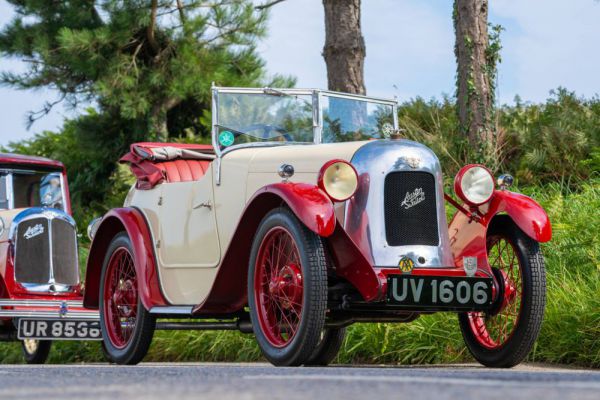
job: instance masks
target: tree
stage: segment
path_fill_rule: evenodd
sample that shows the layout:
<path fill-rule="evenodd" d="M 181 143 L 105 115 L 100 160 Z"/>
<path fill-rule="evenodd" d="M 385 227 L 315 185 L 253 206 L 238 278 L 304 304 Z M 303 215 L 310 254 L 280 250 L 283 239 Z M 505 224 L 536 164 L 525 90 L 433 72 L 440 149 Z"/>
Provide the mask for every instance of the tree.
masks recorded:
<path fill-rule="evenodd" d="M 361 0 L 323 0 L 325 16 L 325 30 L 326 36 L 324 48 L 322 53 L 326 64 L 328 81 L 328 88 L 332 90 L 356 94 L 366 94 L 364 79 L 364 60 L 366 56 L 366 49 L 361 27 Z M 260 11 L 280 3 L 286 0 L 272 0 L 256 7 Z"/>
<path fill-rule="evenodd" d="M 455 0 L 453 17 L 456 38 L 455 45 L 455 53 L 457 61 L 457 88 L 456 92 L 458 117 L 461 129 L 467 136 L 471 145 L 483 162 L 493 157 L 496 146 L 496 141 L 493 117 L 494 113 L 495 91 L 495 85 L 500 46 L 499 41 L 500 26 L 492 26 L 492 36 L 488 37 L 488 0 Z"/>
<path fill-rule="evenodd" d="M 288 86 L 294 84 L 291 78 L 276 77 L 267 81 L 263 60 L 255 52 L 255 42 L 264 36 L 267 14 L 265 10 L 256 10 L 251 0 L 68 0 L 9 0 L 18 15 L 0 31 L 0 55 L 24 60 L 29 68 L 22 74 L 4 73 L 0 75 L 0 83 L 23 90 L 47 87 L 57 90 L 60 98 L 29 116 L 31 123 L 43 116 L 58 102 L 65 101 L 76 108 L 87 102 L 94 107 L 72 120 L 66 122 L 60 133 L 45 132 L 29 140 L 7 146 L 9 151 L 47 156 L 63 161 L 68 169 L 77 220 L 84 223 L 92 216 L 122 200 L 127 187 L 116 167 L 118 159 L 132 142 L 161 139 L 201 141 L 210 131 L 210 86 L 213 81 L 220 85 L 243 86 L 267 85 Z"/>
<path fill-rule="evenodd" d="M 325 28 L 326 36 L 323 54 L 327 67 L 328 89 L 357 94 L 366 94 L 364 80 L 364 60 L 366 56 L 366 48 L 361 29 L 361 0 L 323 0 L 325 15 Z"/>
<path fill-rule="evenodd" d="M 72 105 L 92 100 L 120 118 L 145 121 L 149 138 L 166 140 L 169 135 L 169 119 L 172 112 L 187 112 L 188 126 L 197 130 L 198 112 L 207 105 L 211 81 L 229 85 L 253 85 L 264 79 L 264 63 L 255 50 L 255 42 L 264 35 L 267 13 L 256 9 L 250 0 L 215 0 L 210 2 L 198 0 L 72 0 L 68 1 L 8 0 L 15 8 L 17 15 L 0 33 L 0 51 L 3 55 L 21 58 L 29 64 L 28 70 L 21 74 L 3 73 L 0 82 L 21 89 L 48 87 L 58 90 L 61 100 L 68 100 Z M 48 112 L 56 102 L 29 116 L 31 122 Z M 196 113 L 188 113 L 195 106 Z M 289 84 L 289 80 L 284 80 L 281 84 Z"/>

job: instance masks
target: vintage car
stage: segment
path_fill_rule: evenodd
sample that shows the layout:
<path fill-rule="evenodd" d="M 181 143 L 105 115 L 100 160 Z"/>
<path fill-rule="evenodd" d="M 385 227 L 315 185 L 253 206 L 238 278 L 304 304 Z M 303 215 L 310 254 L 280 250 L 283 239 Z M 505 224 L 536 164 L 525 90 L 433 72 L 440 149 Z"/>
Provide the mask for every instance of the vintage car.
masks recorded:
<path fill-rule="evenodd" d="M 62 163 L 44 158 L 11 154 L 0 154 L 0 341 L 21 340 L 25 362 L 37 364 L 46 362 L 53 340 L 101 340 L 98 312 L 86 309 L 82 305 L 82 288 L 79 271 L 76 226 L 72 217 L 66 172 Z"/>
<path fill-rule="evenodd" d="M 508 174 L 499 178 L 498 189 L 490 171 L 481 165 L 466 165 L 456 176 L 454 188 L 460 202 L 444 192 L 442 171 L 437 157 L 427 146 L 400 138 L 395 101 L 318 90 L 226 88 L 212 88 L 212 146 L 165 143 L 136 143 L 120 161 L 128 163 L 138 180 L 126 197 L 123 208 L 113 209 L 89 226 L 93 239 L 88 261 L 84 306 L 99 310 L 104 344 L 114 362 L 133 365 L 144 358 L 156 329 L 227 329 L 253 332 L 265 357 L 276 366 L 325 365 L 332 361 L 343 342 L 346 327 L 356 322 L 409 322 L 429 312 L 456 312 L 466 344 L 475 358 L 486 366 L 509 367 L 519 363 L 530 351 L 539 333 L 545 305 L 545 272 L 539 243 L 550 240 L 552 228 L 545 212 L 533 199 L 507 190 L 513 180 Z M 445 200 L 458 209 L 449 226 L 446 221 Z"/>

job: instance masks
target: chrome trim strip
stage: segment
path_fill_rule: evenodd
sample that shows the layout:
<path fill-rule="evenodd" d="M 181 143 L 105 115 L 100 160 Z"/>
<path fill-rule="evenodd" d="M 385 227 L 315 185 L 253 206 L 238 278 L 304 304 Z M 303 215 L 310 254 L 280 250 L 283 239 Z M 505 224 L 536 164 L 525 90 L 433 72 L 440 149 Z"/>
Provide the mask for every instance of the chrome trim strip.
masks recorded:
<path fill-rule="evenodd" d="M 193 306 L 154 306 L 149 311 L 150 314 L 168 314 L 187 315 L 191 315 L 193 310 Z"/>
<path fill-rule="evenodd" d="M 65 304 L 69 307 L 83 307 L 83 301 L 77 301 L 69 300 L 65 301 L 55 300 L 0 300 L 0 307 L 60 307 Z"/>
<path fill-rule="evenodd" d="M 77 311 L 69 312 L 63 316 L 61 316 L 60 311 L 39 311 L 17 310 L 0 310 L 0 317 L 27 318 L 41 318 L 64 319 L 74 319 L 95 320 L 93 321 L 99 320 L 99 313 L 92 311 Z"/>
<path fill-rule="evenodd" d="M 14 209 L 14 203 L 13 182 L 13 173 L 11 170 L 6 176 L 6 188 L 7 192 L 8 202 L 9 209 Z"/>

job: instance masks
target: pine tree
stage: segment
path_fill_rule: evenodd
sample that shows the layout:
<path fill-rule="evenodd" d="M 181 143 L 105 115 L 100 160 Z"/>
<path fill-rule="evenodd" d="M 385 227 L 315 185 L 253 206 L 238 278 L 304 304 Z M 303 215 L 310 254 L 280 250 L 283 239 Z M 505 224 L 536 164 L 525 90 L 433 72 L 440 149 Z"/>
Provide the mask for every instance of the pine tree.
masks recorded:
<path fill-rule="evenodd" d="M 150 138 L 166 140 L 170 133 L 179 135 L 183 132 L 169 132 L 173 120 L 178 129 L 200 130 L 198 116 L 209 104 L 209 90 L 212 80 L 222 85 L 250 86 L 265 82 L 264 63 L 255 50 L 256 41 L 264 36 L 267 14 L 265 10 L 256 10 L 251 0 L 95 0 L 48 1 L 44 0 L 8 0 L 15 8 L 17 15 L 0 33 L 0 54 L 19 58 L 27 62 L 29 69 L 22 74 L 2 73 L 0 83 L 21 89 L 48 87 L 58 90 L 61 98 L 29 116 L 31 122 L 48 112 L 55 103 L 65 100 L 73 105 L 91 101 L 123 119 L 144 121 Z M 277 78 L 278 85 L 290 84 L 289 80 Z"/>

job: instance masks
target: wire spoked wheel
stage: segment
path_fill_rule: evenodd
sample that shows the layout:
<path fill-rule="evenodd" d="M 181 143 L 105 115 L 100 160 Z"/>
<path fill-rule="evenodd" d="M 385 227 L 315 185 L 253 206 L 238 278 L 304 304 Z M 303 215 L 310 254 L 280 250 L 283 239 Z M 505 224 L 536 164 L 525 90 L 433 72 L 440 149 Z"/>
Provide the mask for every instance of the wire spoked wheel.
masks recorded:
<path fill-rule="evenodd" d="M 133 258 L 128 249 L 124 247 L 119 247 L 112 255 L 109 262 L 106 274 L 106 281 L 103 298 L 106 315 L 107 332 L 111 342 L 117 349 L 123 349 L 130 341 L 136 325 L 137 309 L 138 300 L 137 291 L 137 280 Z"/>
<path fill-rule="evenodd" d="M 487 313 L 481 312 L 474 312 L 468 314 L 470 324 L 476 338 L 482 346 L 492 350 L 502 347 L 512 335 L 517 326 L 521 310 L 523 289 L 522 284 L 521 267 L 513 244 L 504 237 L 500 236 L 490 238 L 488 246 L 488 258 L 498 285 L 498 297 L 491 312 Z"/>
<path fill-rule="evenodd" d="M 132 244 L 127 234 L 123 232 L 115 236 L 108 248 L 103 266 L 100 293 L 100 323 L 102 331 L 105 356 L 111 361 L 120 364 L 138 364 L 146 354 L 151 343 L 155 327 L 155 318 L 146 311 L 139 296 L 139 284 Z"/>
<path fill-rule="evenodd" d="M 280 366 L 300 365 L 306 362 L 314 352 L 318 345 L 324 328 L 327 302 L 327 267 L 323 245 L 320 237 L 308 229 L 287 209 L 282 208 L 271 211 L 263 220 L 256 233 L 252 248 L 248 274 L 248 301 L 253 329 L 260 348 L 266 358 L 275 365 Z"/>
<path fill-rule="evenodd" d="M 492 367 L 511 367 L 521 362 L 531 350 L 540 332 L 545 306 L 545 276 L 544 261 L 538 243 L 529 237 L 507 216 L 500 216 L 495 218 L 488 231 L 487 241 L 488 261 L 494 275 L 496 293 L 494 303 L 488 311 L 463 313 L 459 315 L 460 326 L 467 346 L 472 355 L 482 364 Z"/>
<path fill-rule="evenodd" d="M 283 227 L 279 226 L 271 229 L 261 243 L 255 271 L 255 292 L 259 321 L 262 330 L 270 344 L 275 347 L 283 347 L 291 341 L 298 330 L 302 316 L 303 281 L 299 253 L 294 240 L 288 230 Z"/>

